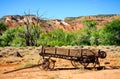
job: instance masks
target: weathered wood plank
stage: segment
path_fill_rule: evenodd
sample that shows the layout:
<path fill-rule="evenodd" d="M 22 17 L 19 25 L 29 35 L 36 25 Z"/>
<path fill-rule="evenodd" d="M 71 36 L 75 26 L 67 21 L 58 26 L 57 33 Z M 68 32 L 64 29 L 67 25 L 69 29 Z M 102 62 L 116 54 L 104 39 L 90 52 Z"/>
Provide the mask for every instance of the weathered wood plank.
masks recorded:
<path fill-rule="evenodd" d="M 98 56 L 98 50 L 94 49 L 82 49 L 84 48 L 80 49 L 70 49 L 64 48 L 50 47 L 44 47 L 44 51 L 45 49 L 44 53 L 45 55 L 45 53 L 50 54 L 56 55 L 54 54 L 60 55 L 71 56 L 75 56 L 80 57 L 84 55 L 86 56 L 95 55 L 93 56 Z"/>
<path fill-rule="evenodd" d="M 44 53 L 56 54 L 55 53 L 55 47 L 46 47 L 44 48 L 45 52 Z"/>
<path fill-rule="evenodd" d="M 61 48 L 57 48 L 57 53 L 55 54 L 66 55 L 68 56 L 69 54 L 69 49 Z"/>
<path fill-rule="evenodd" d="M 98 56 L 98 50 L 90 49 L 82 49 L 81 53 L 82 52 L 81 56 L 82 55 L 90 56 L 91 55 Z"/>
<path fill-rule="evenodd" d="M 79 49 L 70 49 L 70 56 L 76 56 L 80 57 L 81 55 L 81 50 Z"/>

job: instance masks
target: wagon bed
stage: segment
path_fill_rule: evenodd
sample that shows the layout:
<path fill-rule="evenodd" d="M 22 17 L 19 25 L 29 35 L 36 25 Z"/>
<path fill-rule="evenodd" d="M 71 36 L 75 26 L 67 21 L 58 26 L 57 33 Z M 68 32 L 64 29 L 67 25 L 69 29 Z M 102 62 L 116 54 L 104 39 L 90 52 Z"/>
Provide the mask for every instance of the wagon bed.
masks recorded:
<path fill-rule="evenodd" d="M 42 49 L 40 53 L 40 55 L 44 57 L 47 56 L 60 58 L 67 59 L 71 60 L 71 58 L 79 57 L 86 56 L 84 55 L 90 56 L 95 55 L 93 56 L 98 56 L 98 50 L 82 49 L 84 48 L 79 49 L 71 48 L 73 49 L 64 48 L 50 47 L 42 47 Z"/>

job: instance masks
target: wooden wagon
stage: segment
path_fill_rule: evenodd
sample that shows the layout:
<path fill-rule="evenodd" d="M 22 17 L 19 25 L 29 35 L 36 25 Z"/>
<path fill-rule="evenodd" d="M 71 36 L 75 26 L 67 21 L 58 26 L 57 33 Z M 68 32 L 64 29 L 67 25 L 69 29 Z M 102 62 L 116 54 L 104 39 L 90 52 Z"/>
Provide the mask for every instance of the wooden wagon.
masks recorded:
<path fill-rule="evenodd" d="M 100 50 L 94 49 L 77 48 L 69 48 L 71 49 L 67 48 L 52 47 L 48 47 L 42 46 L 41 52 L 39 53 L 40 57 L 41 55 L 43 59 L 42 66 L 43 69 L 53 69 L 55 65 L 55 61 L 50 59 L 52 58 L 51 57 L 64 59 L 69 60 L 70 60 L 72 65 L 76 68 L 79 68 L 79 65 L 83 65 L 85 68 L 91 63 L 93 63 L 93 67 L 97 67 L 96 66 L 97 63 L 99 67 L 100 66 L 100 62 L 99 62 L 98 58 L 106 58 L 106 52 Z M 40 65 L 40 62 L 39 63 Z"/>

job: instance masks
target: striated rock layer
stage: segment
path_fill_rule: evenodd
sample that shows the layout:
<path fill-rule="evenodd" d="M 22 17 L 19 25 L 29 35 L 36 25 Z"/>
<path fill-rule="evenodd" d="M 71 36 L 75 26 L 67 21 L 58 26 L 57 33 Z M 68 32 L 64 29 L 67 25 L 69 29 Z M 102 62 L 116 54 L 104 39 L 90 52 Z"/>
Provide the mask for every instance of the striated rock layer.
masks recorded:
<path fill-rule="evenodd" d="M 55 29 L 59 29 L 57 28 L 69 31 L 73 31 L 78 30 L 84 28 L 84 25 L 82 23 L 83 20 L 92 20 L 97 22 L 98 23 L 97 27 L 103 27 L 105 24 L 110 22 L 115 19 L 120 19 L 120 15 L 104 15 L 88 16 L 72 17 L 68 17 L 63 20 L 55 19 L 50 20 L 46 20 L 36 17 L 38 16 L 32 15 L 22 15 L 24 16 L 16 15 L 7 15 L 9 16 L 5 16 L 0 19 L 3 20 L 8 26 L 8 27 L 12 28 L 11 27 L 15 28 L 13 27 L 17 27 L 25 25 L 37 25 L 49 32 L 50 31 L 54 30 Z"/>

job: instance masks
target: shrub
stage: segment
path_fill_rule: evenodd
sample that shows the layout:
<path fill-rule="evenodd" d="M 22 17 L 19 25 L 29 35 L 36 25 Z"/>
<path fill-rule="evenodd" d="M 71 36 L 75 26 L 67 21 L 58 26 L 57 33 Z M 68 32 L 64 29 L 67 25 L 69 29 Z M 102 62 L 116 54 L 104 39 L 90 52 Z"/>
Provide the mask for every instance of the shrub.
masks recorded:
<path fill-rule="evenodd" d="M 15 29 L 13 28 L 6 30 L 4 34 L 2 34 L 1 38 L 0 36 L 1 44 L 0 45 L 3 46 L 10 46 L 9 42 L 10 43 L 14 38 L 15 34 Z"/>
<path fill-rule="evenodd" d="M 7 29 L 7 26 L 4 22 L 0 21 L 0 34 L 3 34 L 1 33 Z"/>
<path fill-rule="evenodd" d="M 100 32 L 100 37 L 102 41 L 101 42 L 102 45 L 120 45 L 120 20 L 113 20 L 113 21 L 105 25 L 105 26 Z"/>

